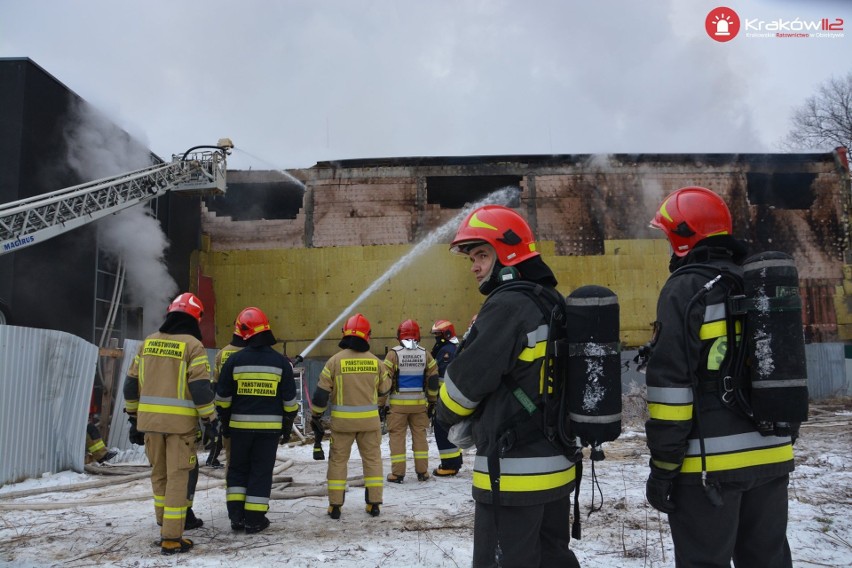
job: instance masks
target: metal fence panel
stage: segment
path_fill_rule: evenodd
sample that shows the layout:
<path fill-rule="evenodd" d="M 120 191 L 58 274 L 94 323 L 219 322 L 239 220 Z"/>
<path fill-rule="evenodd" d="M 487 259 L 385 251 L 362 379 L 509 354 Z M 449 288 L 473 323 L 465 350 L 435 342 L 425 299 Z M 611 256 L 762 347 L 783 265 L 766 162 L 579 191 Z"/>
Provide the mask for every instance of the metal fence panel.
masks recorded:
<path fill-rule="evenodd" d="M 46 472 L 57 472 L 67 470 L 83 472 L 85 450 L 85 432 L 98 355 L 98 347 L 74 335 L 59 331 L 0 325 L 0 440 L 0 485 L 39 476 Z"/>

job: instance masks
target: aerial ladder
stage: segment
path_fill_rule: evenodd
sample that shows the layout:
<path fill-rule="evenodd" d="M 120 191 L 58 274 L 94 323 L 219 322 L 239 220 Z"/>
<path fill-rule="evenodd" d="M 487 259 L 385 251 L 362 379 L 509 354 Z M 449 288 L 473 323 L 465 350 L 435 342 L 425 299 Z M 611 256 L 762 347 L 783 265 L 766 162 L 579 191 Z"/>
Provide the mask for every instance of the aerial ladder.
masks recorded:
<path fill-rule="evenodd" d="M 194 146 L 181 155 L 174 155 L 171 162 L 155 164 L 141 169 L 0 205 L 0 256 L 44 241 L 127 208 L 150 201 L 170 191 L 199 194 L 224 193 L 226 189 L 226 157 L 234 146 L 229 139 L 223 138 L 214 146 Z"/>

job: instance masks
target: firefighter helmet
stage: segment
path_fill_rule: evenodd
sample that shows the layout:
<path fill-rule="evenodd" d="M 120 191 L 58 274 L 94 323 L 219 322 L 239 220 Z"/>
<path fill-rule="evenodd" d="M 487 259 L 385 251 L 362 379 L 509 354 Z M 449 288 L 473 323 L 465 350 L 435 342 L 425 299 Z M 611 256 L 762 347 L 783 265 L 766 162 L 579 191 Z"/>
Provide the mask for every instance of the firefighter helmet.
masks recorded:
<path fill-rule="evenodd" d="M 448 340 L 455 336 L 456 334 L 453 324 L 447 320 L 436 320 L 431 329 L 431 333 L 437 337 L 441 337 Z"/>
<path fill-rule="evenodd" d="M 343 327 L 343 337 L 352 336 L 358 337 L 367 341 L 370 340 L 371 327 L 369 322 L 366 317 L 359 313 L 358 313 L 348 319 Z"/>
<path fill-rule="evenodd" d="M 510 208 L 498 205 L 485 205 L 474 210 L 462 222 L 451 244 L 451 251 L 464 254 L 473 245 L 484 242 L 489 244 L 495 249 L 498 261 L 504 266 L 513 266 L 525 260 L 539 255 L 532 231 L 527 222 L 516 212 Z"/>
<path fill-rule="evenodd" d="M 397 331 L 397 339 L 401 341 L 404 340 L 413 340 L 419 342 L 421 338 L 419 325 L 413 319 L 407 319 L 400 324 Z"/>
<path fill-rule="evenodd" d="M 203 315 L 203 305 L 200 299 L 192 293 L 183 293 L 179 295 L 172 301 L 167 310 L 168 313 L 177 312 L 181 312 L 189 314 L 197 320 L 200 321 Z"/>
<path fill-rule="evenodd" d="M 671 194 L 663 201 L 651 222 L 651 226 L 662 230 L 666 235 L 676 256 L 682 257 L 691 251 L 695 244 L 707 237 L 715 235 L 728 235 L 732 233 L 732 219 L 729 209 L 720 196 L 707 188 L 691 186 L 678 189 Z"/>
<path fill-rule="evenodd" d="M 236 326 L 239 334 L 242 339 L 247 340 L 259 333 L 266 331 L 270 331 L 270 325 L 267 317 L 260 308 L 252 307 L 247 307 L 241 311 L 236 320 Z"/>

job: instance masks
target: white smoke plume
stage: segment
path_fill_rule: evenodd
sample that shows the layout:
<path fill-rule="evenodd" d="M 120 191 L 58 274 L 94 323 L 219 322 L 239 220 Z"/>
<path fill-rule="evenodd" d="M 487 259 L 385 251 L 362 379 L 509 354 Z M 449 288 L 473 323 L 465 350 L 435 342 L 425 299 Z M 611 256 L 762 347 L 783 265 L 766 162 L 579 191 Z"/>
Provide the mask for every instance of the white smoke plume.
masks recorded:
<path fill-rule="evenodd" d="M 130 303 L 143 308 L 143 334 L 147 335 L 157 328 L 169 302 L 177 294 L 177 285 L 168 272 L 163 256 L 170 243 L 147 206 L 137 205 L 101 220 L 97 224 L 99 246 L 110 257 L 125 264 L 128 299 Z M 72 106 L 65 137 L 68 147 L 68 162 L 71 168 L 84 179 L 93 180 L 134 170 L 150 165 L 152 161 L 149 151 L 138 143 L 91 105 L 81 101 Z"/>

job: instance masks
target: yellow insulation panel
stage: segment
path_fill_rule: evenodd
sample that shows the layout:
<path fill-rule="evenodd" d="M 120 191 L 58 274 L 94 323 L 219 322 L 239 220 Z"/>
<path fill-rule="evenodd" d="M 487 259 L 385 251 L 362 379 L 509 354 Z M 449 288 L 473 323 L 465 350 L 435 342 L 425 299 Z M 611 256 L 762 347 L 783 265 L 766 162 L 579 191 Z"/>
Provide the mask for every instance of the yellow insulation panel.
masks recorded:
<path fill-rule="evenodd" d="M 415 248 L 410 245 L 297 249 L 200 251 L 197 261 L 203 275 L 212 278 L 216 301 L 216 344 L 221 347 L 230 341 L 234 316 L 246 306 L 258 306 L 268 315 L 274 333 L 290 356 L 328 357 L 336 351 L 343 322 L 352 314 L 361 312 L 372 322 L 372 351 L 381 355 L 396 343 L 396 329 L 402 320 L 412 318 L 420 324 L 424 346 L 431 347 L 430 327 L 436 319 L 450 319 L 460 337 L 485 298 L 478 292 L 467 258 L 449 253 L 446 243 L 427 248 L 407 263 L 401 260 Z M 628 346 L 642 345 L 650 338 L 650 324 L 654 320 L 656 297 L 668 274 L 669 251 L 656 240 L 607 242 L 603 256 L 556 256 L 554 242 L 539 242 L 539 250 L 560 281 L 559 289 L 564 295 L 583 285 L 595 284 L 608 287 L 618 295 L 621 306 L 621 339 Z"/>

